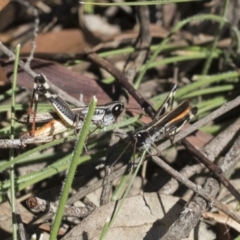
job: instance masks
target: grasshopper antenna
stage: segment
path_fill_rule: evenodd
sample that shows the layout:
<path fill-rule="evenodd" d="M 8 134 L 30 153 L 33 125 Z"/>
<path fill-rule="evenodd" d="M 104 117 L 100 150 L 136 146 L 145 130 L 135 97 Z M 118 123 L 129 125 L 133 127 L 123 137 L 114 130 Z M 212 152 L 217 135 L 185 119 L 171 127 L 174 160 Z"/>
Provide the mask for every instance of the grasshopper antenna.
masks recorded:
<path fill-rule="evenodd" d="M 120 155 L 114 162 L 113 161 L 112 168 L 118 161 L 122 156 L 124 152 L 125 154 L 125 152 L 129 146 L 131 142 L 129 142 Z"/>

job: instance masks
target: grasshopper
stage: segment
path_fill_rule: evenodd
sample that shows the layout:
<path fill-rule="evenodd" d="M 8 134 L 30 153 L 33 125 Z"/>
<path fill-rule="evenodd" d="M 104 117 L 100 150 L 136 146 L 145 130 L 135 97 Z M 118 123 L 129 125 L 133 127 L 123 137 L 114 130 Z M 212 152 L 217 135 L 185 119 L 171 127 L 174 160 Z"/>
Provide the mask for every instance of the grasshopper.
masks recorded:
<path fill-rule="evenodd" d="M 80 129 L 83 125 L 84 119 L 88 112 L 88 107 L 83 107 L 71 109 L 65 101 L 54 93 L 51 89 L 44 75 L 39 75 L 35 77 L 34 83 L 34 87 L 32 95 L 32 99 L 30 108 L 31 110 L 35 101 L 35 107 L 34 111 L 32 115 L 24 116 L 19 122 L 33 122 L 33 127 L 32 131 L 26 132 L 21 135 L 21 138 L 26 138 L 30 137 L 43 138 L 56 135 L 57 134 L 65 131 L 70 128 L 76 129 Z M 97 106 L 92 119 L 92 123 L 99 127 L 104 127 L 112 124 L 122 112 L 124 109 L 124 103 L 117 101 L 103 105 Z M 36 111 L 39 95 L 39 93 L 44 94 L 47 99 L 48 99 L 55 109 L 56 113 L 51 113 L 37 114 Z M 41 122 L 46 124 L 39 128 L 35 130 L 35 122 Z"/>
<path fill-rule="evenodd" d="M 175 84 L 167 97 L 159 109 L 155 117 L 151 122 L 136 130 L 131 133 L 130 136 L 131 141 L 140 151 L 144 150 L 148 150 L 154 143 L 163 139 L 167 137 L 173 138 L 176 133 L 179 132 L 182 127 L 193 117 L 197 114 L 197 107 L 191 107 L 189 101 L 185 100 L 174 109 L 172 109 L 172 106 L 177 86 L 176 84 Z M 169 104 L 171 108 L 170 112 L 165 112 Z"/>

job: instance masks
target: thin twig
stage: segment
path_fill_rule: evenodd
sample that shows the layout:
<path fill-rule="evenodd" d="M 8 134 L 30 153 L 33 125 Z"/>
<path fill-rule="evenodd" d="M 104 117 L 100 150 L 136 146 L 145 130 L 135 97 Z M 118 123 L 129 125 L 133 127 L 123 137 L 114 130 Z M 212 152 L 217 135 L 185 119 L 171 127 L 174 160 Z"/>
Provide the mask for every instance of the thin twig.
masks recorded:
<path fill-rule="evenodd" d="M 95 183 L 88 186 L 85 186 L 79 189 L 77 193 L 68 199 L 67 204 L 68 205 L 70 205 L 82 198 L 88 194 L 103 186 L 105 181 L 105 179 L 101 179 Z M 125 173 L 127 169 L 127 166 L 126 166 L 121 167 L 121 168 L 109 175 L 108 180 L 108 181 L 112 181 L 119 177 Z M 53 214 L 47 214 L 36 220 L 32 225 L 32 227 L 36 226 L 42 223 L 47 221 L 53 217 Z M 29 229 L 28 229 L 29 231 L 31 230 Z"/>
<path fill-rule="evenodd" d="M 200 196 L 196 196 L 194 199 L 187 204 L 187 208 L 183 211 L 178 219 L 162 239 L 180 239 L 187 238 L 189 235 L 191 230 L 196 226 L 200 219 L 203 212 L 207 210 L 208 205 L 204 198 Z M 219 163 L 219 167 L 221 167 L 225 174 L 228 175 L 228 172 L 232 171 L 233 166 L 239 161 L 240 141 L 240 135 L 238 137 L 233 145 L 224 158 L 223 161 Z M 208 178 L 204 186 L 205 191 L 209 194 L 214 198 L 216 197 L 219 192 L 220 188 L 219 184 L 217 180 L 213 178 Z M 177 238 L 173 237 L 177 235 L 175 234 L 178 233 Z"/>
<path fill-rule="evenodd" d="M 210 206 L 215 206 L 221 210 L 225 213 L 230 217 L 239 223 L 240 223 L 240 216 L 236 214 L 230 210 L 223 204 L 220 202 L 216 200 L 204 191 L 201 187 L 196 185 L 186 178 L 185 178 L 178 172 L 172 168 L 166 163 L 158 157 L 157 156 L 153 156 L 152 158 L 154 162 L 174 177 L 178 179 L 177 180 L 181 182 L 189 188 L 193 190 L 193 191 L 197 193 L 205 199 L 212 205 Z"/>
<path fill-rule="evenodd" d="M 187 208 L 183 211 L 178 219 L 175 223 L 169 230 L 166 234 L 163 239 L 181 239 L 185 238 L 189 236 L 190 232 L 197 224 L 201 218 L 202 213 L 207 210 L 208 204 L 205 199 L 200 196 L 197 196 L 187 204 Z M 240 118 L 234 124 L 221 133 L 206 146 L 203 150 L 209 157 L 212 162 L 226 146 L 229 142 L 236 134 L 239 130 L 240 126 Z M 219 163 L 219 167 L 224 171 L 225 175 L 228 175 L 228 172 L 233 170 L 233 165 L 237 162 L 239 158 L 240 142 L 240 137 L 238 137 L 233 145 L 227 154 L 224 158 L 222 163 Z M 205 191 L 209 193 L 215 199 L 220 190 L 220 186 L 218 181 L 213 178 L 208 178 L 204 187 Z M 178 238 L 174 238 L 175 234 L 178 233 Z M 197 164 L 196 167 L 200 166 L 199 167 L 201 170 L 201 164 Z"/>
<path fill-rule="evenodd" d="M 222 160 L 219 162 L 219 166 L 222 170 L 224 173 L 224 174 L 228 176 L 229 174 L 233 172 L 234 166 L 238 163 L 240 156 L 240 134 L 238 130 L 238 136 L 229 150 Z"/>
<path fill-rule="evenodd" d="M 155 111 L 151 105 L 143 98 L 139 92 L 135 90 L 133 86 L 131 85 L 125 75 L 122 73 L 110 63 L 107 61 L 98 56 L 96 53 L 92 53 L 90 49 L 85 49 L 85 51 L 88 55 L 88 58 L 94 62 L 114 76 L 127 90 L 131 96 L 133 96 L 136 101 L 142 106 L 149 115 L 149 116 L 153 116 L 155 115 Z"/>
<path fill-rule="evenodd" d="M 32 138 L 20 139 L 0 139 L 0 149 L 15 148 L 23 148 L 28 144 L 33 144 L 45 142 L 48 140 L 46 139 L 31 137 Z M 52 139 L 52 137 L 50 137 L 49 140 L 50 142 Z"/>
<path fill-rule="evenodd" d="M 40 198 L 36 197 L 30 197 L 26 202 L 27 206 L 31 211 L 35 213 L 39 213 L 44 212 L 56 214 L 58 206 L 58 202 L 50 202 Z M 85 207 L 74 207 L 76 206 L 65 205 L 63 216 L 73 217 L 84 218 L 86 217 L 96 209 L 96 206 L 93 204 L 89 202 L 90 203 L 87 203 Z"/>
<path fill-rule="evenodd" d="M 183 145 L 194 155 L 198 158 L 198 160 L 206 166 L 220 181 L 229 191 L 236 199 L 239 203 L 240 201 L 240 195 L 239 193 L 228 180 L 224 175 L 222 169 L 210 161 L 206 156 L 202 154 L 200 150 L 196 149 L 190 142 L 185 139 L 183 139 L 182 142 Z"/>
<path fill-rule="evenodd" d="M 180 183 L 173 177 L 157 192 L 160 194 L 164 194 L 171 195 L 179 189 Z M 203 167 L 203 165 L 201 164 L 197 164 L 193 165 L 190 166 L 188 164 L 186 167 L 182 168 L 180 172 L 179 173 L 184 177 L 188 179 L 197 173 L 199 173 L 202 171 Z"/>
<path fill-rule="evenodd" d="M 181 213 L 178 219 L 169 229 L 166 233 L 161 239 L 164 240 L 168 240 L 170 239 L 175 240 L 188 238 L 193 228 L 196 227 L 199 222 L 201 218 L 201 214 L 206 211 L 207 207 L 209 207 L 209 202 L 199 195 L 197 195 L 192 201 L 188 202 L 185 208 Z M 217 195 L 219 190 L 219 185 L 217 180 L 212 178 L 208 178 L 206 183 L 204 187 L 205 192 L 210 195 L 213 199 L 215 199 Z M 229 211 L 226 208 L 227 212 Z"/>
<path fill-rule="evenodd" d="M 225 148 L 240 129 L 240 118 L 238 118 L 235 122 L 225 129 L 218 135 L 209 142 L 202 150 L 206 156 L 207 156 L 210 161 L 214 161 L 215 159 L 223 150 Z M 184 167 L 180 172 L 185 177 L 189 178 L 196 174 L 201 172 L 204 166 L 203 164 L 194 164 L 196 165 L 188 166 Z M 170 195 L 174 193 L 178 188 L 179 186 L 179 182 L 175 179 L 173 178 L 167 182 L 159 191 L 159 193 L 162 193 Z M 223 167 L 222 170 L 224 171 Z"/>

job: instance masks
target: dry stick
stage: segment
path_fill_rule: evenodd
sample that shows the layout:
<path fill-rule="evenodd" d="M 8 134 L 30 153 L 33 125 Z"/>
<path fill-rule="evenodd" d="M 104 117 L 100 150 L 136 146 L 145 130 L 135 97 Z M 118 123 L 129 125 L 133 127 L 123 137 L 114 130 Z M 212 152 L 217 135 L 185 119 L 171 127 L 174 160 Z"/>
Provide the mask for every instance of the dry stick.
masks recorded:
<path fill-rule="evenodd" d="M 32 138 L 20 139 L 0 139 L 0 149 L 17 148 L 23 148 L 28 144 L 38 143 L 42 143 L 44 139 L 40 138 L 30 137 Z M 45 141 L 43 142 L 46 142 L 46 138 Z M 52 141 L 52 138 L 51 139 Z"/>
<path fill-rule="evenodd" d="M 229 210 L 225 205 L 220 202 L 216 200 L 204 191 L 201 187 L 196 185 L 186 178 L 185 178 L 177 171 L 172 168 L 166 163 L 161 159 L 159 157 L 153 156 L 152 158 L 154 162 L 162 168 L 171 175 L 178 179 L 178 180 L 198 194 L 208 201 L 209 201 L 212 206 L 215 206 L 221 210 L 233 219 L 239 223 L 240 223 L 240 216 Z"/>
<path fill-rule="evenodd" d="M 232 124 L 224 130 L 213 139 L 202 149 L 205 155 L 212 161 L 214 161 L 217 156 L 223 151 L 224 151 L 234 137 L 236 136 L 240 129 L 240 117 L 236 120 L 235 120 L 233 124 Z M 222 170 L 224 171 L 223 167 Z"/>
<path fill-rule="evenodd" d="M 187 238 L 193 228 L 197 225 L 201 218 L 202 213 L 206 211 L 208 205 L 204 198 L 197 196 L 187 204 L 187 208 L 180 215 L 177 221 L 175 222 L 162 239 L 180 239 Z M 207 154 L 211 161 L 215 160 L 215 159 L 223 149 L 227 146 L 229 142 L 233 137 L 239 131 L 240 125 L 240 117 L 233 124 L 211 141 L 208 145 L 204 147 L 203 151 Z M 205 191 L 207 191 L 215 199 L 220 189 L 219 183 L 216 179 L 212 178 L 208 178 L 204 187 Z M 223 162 L 227 162 L 225 159 L 227 158 L 228 162 L 230 162 L 231 166 L 228 165 L 228 171 L 231 171 L 232 167 L 231 163 L 236 161 L 239 157 L 239 153 L 240 152 L 236 151 L 236 146 L 234 151 L 232 151 L 237 144 L 238 148 L 237 149 L 240 150 L 240 137 L 234 144 L 234 146 L 229 150 L 230 154 L 226 154 L 232 157 L 225 157 Z M 200 171 L 202 168 L 202 164 L 196 164 L 196 171 Z M 227 176 L 225 164 L 224 166 L 220 166 Z M 170 185 L 168 184 L 164 186 L 164 190 L 165 188 Z M 234 155 L 230 152 L 235 152 L 235 156 Z M 172 190 L 169 194 L 173 194 Z M 236 160 L 234 161 L 234 156 Z"/>
<path fill-rule="evenodd" d="M 224 171 L 225 175 L 229 175 L 234 167 L 238 162 L 240 157 L 240 135 L 238 130 L 238 136 L 234 143 L 230 149 L 222 160 L 221 162 L 220 160 L 219 167 Z"/>
<path fill-rule="evenodd" d="M 51 83 L 50 84 L 50 85 L 54 92 L 56 92 L 60 97 L 64 99 L 68 102 L 71 103 L 76 106 L 82 106 L 82 105 L 79 101 L 62 90 L 55 85 Z M 34 79 L 37 75 L 32 69 L 21 60 L 19 62 L 19 66 Z M 2 44 L 1 40 L 0 42 L 0 50 L 2 50 L 7 56 L 13 60 L 15 59 L 15 54 L 10 50 Z"/>
<path fill-rule="evenodd" d="M 203 212 L 205 212 L 208 206 L 204 198 L 200 196 L 196 196 L 192 201 L 188 203 L 187 209 L 183 211 L 178 219 L 165 235 L 162 239 L 177 239 L 175 240 L 186 238 L 189 236 L 191 229 L 195 227 L 200 219 Z M 239 152 L 240 150 L 240 137 L 239 135 L 235 142 L 226 155 L 223 160 L 219 165 L 225 173 L 227 175 L 231 170 L 232 172 L 233 165 L 237 164 L 240 156 Z M 220 188 L 219 183 L 216 179 L 208 178 L 206 183 L 203 188 L 214 198 L 216 197 L 219 192 Z"/>
<path fill-rule="evenodd" d="M 121 83 L 124 88 L 126 88 L 129 93 L 145 110 L 149 115 L 153 117 L 155 115 L 155 111 L 151 105 L 143 98 L 139 92 L 135 90 L 133 86 L 129 83 L 127 78 L 125 77 L 123 73 L 122 73 L 110 63 L 107 61 L 99 57 L 96 53 L 91 53 L 90 51 L 92 50 L 88 49 L 85 49 L 86 54 L 87 52 L 87 57 L 95 63 L 107 71 L 111 74 Z"/>
<path fill-rule="evenodd" d="M 124 74 L 127 78 L 129 83 L 132 83 L 135 77 L 146 58 L 151 42 L 150 26 L 149 11 L 148 6 L 142 6 L 138 7 L 137 6 L 140 31 L 138 40 L 137 49 L 143 49 L 139 51 L 137 56 L 133 62 L 132 61 L 125 67 Z M 117 144 L 120 139 L 113 131 L 111 138 L 106 159 L 106 165 L 105 184 L 104 184 L 100 200 L 100 205 L 107 204 L 110 200 L 112 192 L 112 181 L 107 180 L 109 176 L 113 171 L 113 164 L 116 160 L 116 155 L 117 151 L 116 150 Z M 119 99 L 119 100 L 125 104 L 127 104 L 126 95 L 122 94 Z M 121 121 L 121 115 L 116 121 Z M 132 59 L 130 55 L 128 59 Z"/>
<path fill-rule="evenodd" d="M 182 142 L 183 145 L 194 155 L 198 158 L 198 160 L 206 166 L 220 181 L 229 191 L 235 197 L 238 202 L 240 202 L 240 196 L 239 192 L 238 192 L 224 175 L 222 169 L 213 163 L 206 157 L 197 149 L 190 143 L 185 139 L 183 139 Z"/>
<path fill-rule="evenodd" d="M 181 213 L 179 217 L 175 223 L 168 229 L 167 233 L 163 236 L 162 236 L 161 240 L 170 240 L 168 239 L 175 240 L 184 239 L 189 237 L 190 233 L 194 227 L 198 224 L 201 218 L 201 214 L 206 211 L 206 209 L 208 206 L 208 202 L 204 198 L 199 195 L 195 197 L 194 198 L 194 199 L 187 203 L 186 208 Z M 213 198 L 216 198 L 217 195 L 219 190 L 219 184 L 217 180 L 212 178 L 208 178 L 206 183 L 204 187 L 205 191 Z M 213 189 L 212 187 L 213 185 L 217 186 Z"/>
<path fill-rule="evenodd" d="M 0 147 L 1 149 L 16 148 L 21 148 L 23 147 L 27 145 L 23 143 L 21 139 L 0 139 Z"/>
<path fill-rule="evenodd" d="M 159 194 L 173 195 L 179 188 L 179 187 L 181 184 L 173 177 L 162 187 L 158 191 Z M 188 179 L 194 175 L 201 172 L 203 168 L 203 165 L 201 164 L 197 164 L 189 166 L 189 165 L 181 169 L 181 170 L 179 173 L 184 177 Z"/>
<path fill-rule="evenodd" d="M 68 199 L 67 204 L 70 205 L 82 198 L 88 194 L 103 186 L 105 181 L 105 179 L 102 179 L 91 185 L 89 186 L 85 186 L 79 189 L 77 193 Z M 127 166 L 124 166 L 119 169 L 111 174 L 108 178 L 109 181 L 112 181 L 121 176 L 126 172 L 127 168 Z M 27 229 L 30 230 L 35 227 L 35 226 L 44 223 L 42 222 L 46 222 L 53 217 L 53 214 L 50 214 L 50 213 L 43 216 L 38 219 L 33 223 L 31 228 Z"/>
<path fill-rule="evenodd" d="M 223 150 L 225 148 L 240 129 L 240 119 L 239 117 L 236 121 L 220 133 L 208 143 L 207 144 L 202 150 L 208 158 L 210 161 L 214 161 L 215 159 Z M 179 182 L 175 179 L 173 178 L 167 182 L 158 192 L 161 193 L 170 195 L 174 193 L 178 188 L 179 186 Z M 196 165 L 188 166 L 184 167 L 180 172 L 182 175 L 188 178 L 192 177 L 194 174 L 199 173 L 201 172 L 203 168 L 203 164 L 194 164 Z M 224 171 L 223 167 L 222 170 Z"/>
<path fill-rule="evenodd" d="M 58 208 L 59 203 L 57 202 L 50 202 L 40 198 L 36 197 L 31 197 L 26 200 L 27 207 L 33 211 L 34 213 L 38 213 L 45 212 L 56 214 L 56 212 Z M 79 207 L 66 205 L 64 211 L 63 216 L 73 217 L 84 218 L 86 217 L 96 209 L 96 206 L 93 204 L 89 202 L 90 203 L 87 203 L 85 207 Z"/>

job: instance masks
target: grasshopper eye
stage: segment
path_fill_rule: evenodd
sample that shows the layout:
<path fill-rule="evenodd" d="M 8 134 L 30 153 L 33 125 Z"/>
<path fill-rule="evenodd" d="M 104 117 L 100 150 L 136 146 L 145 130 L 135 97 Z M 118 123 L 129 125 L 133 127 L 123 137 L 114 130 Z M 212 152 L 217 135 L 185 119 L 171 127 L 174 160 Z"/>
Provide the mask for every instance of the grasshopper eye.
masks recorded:
<path fill-rule="evenodd" d="M 112 112 L 115 116 L 119 116 L 123 110 L 124 106 L 123 108 L 123 104 L 118 104 L 114 106 L 112 110 Z"/>
<path fill-rule="evenodd" d="M 142 133 L 138 133 L 137 132 L 136 137 L 137 142 L 144 142 L 145 140 L 145 135 Z"/>

